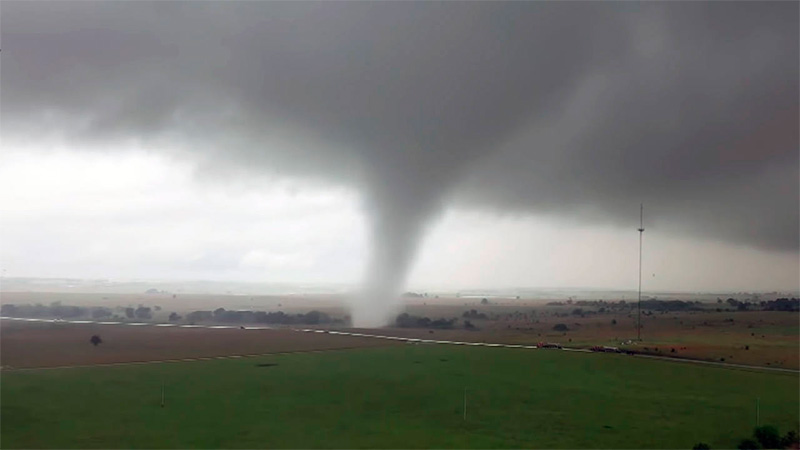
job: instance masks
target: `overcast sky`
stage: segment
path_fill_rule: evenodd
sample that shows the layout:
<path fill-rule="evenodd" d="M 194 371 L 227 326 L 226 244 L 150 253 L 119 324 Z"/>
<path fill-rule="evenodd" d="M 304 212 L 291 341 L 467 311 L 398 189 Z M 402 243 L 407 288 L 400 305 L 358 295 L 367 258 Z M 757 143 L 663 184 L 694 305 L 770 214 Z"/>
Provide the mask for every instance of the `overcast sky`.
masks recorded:
<path fill-rule="evenodd" d="M 645 202 L 644 288 L 655 290 L 800 290 L 799 219 L 798 2 L 325 2 L 2 2 L 0 205 L 0 266 L 8 276 L 178 279 L 359 283 L 366 279 L 369 289 L 392 292 L 405 287 L 637 287 L 639 203 Z"/>

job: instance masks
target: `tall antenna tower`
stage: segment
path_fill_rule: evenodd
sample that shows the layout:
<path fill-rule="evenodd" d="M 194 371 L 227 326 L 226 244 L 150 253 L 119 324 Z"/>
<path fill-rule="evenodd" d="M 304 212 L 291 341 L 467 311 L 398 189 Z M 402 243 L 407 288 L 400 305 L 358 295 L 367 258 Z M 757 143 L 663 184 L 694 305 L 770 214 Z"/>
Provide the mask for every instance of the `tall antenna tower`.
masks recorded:
<path fill-rule="evenodd" d="M 643 204 L 640 204 L 640 226 L 638 230 L 640 234 L 639 244 L 639 275 L 638 298 L 638 311 L 637 334 L 637 339 L 641 342 L 641 296 L 642 274 L 642 242 L 644 229 L 643 224 Z"/>

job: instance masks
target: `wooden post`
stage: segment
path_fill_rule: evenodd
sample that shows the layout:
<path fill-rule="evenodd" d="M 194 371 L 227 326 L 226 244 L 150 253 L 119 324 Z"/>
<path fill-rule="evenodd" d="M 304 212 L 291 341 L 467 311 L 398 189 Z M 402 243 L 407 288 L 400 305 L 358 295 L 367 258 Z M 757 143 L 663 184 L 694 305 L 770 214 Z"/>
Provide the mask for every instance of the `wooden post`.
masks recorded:
<path fill-rule="evenodd" d="M 757 397 L 757 426 L 760 426 L 760 397 Z"/>
<path fill-rule="evenodd" d="M 467 415 L 467 405 L 466 386 L 464 389 L 464 401 L 463 416 L 463 420 L 466 421 Z"/>

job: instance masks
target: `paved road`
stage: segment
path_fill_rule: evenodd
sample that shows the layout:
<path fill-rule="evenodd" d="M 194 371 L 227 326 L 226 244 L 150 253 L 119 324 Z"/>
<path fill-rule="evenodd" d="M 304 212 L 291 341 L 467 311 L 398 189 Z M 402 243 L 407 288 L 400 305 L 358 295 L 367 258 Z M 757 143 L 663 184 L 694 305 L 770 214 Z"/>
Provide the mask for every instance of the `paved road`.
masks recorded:
<path fill-rule="evenodd" d="M 424 339 L 399 337 L 383 335 L 319 329 L 279 328 L 287 329 L 297 332 L 330 334 L 400 341 L 404 341 L 410 344 L 429 344 L 475 346 L 512 348 L 525 349 L 539 349 L 536 345 L 507 344 Z M 167 323 L 151 323 L 75 320 L 71 321 L 65 320 L 18 318 L 0 316 L 0 320 L 55 323 L 86 324 L 168 327 L 217 329 L 238 329 L 242 326 L 196 325 L 182 325 Z M 655 359 L 673 362 L 710 365 L 719 367 L 800 374 L 799 370 L 771 367 L 755 366 L 661 356 L 637 354 L 633 357 Z M 244 355 L 240 355 L 172 360 L 166 360 L 124 363 L 100 364 L 98 365 L 118 365 L 141 364 L 193 361 L 202 360 L 249 357 L 279 354 L 304 353 L 322 352 L 330 350 L 316 350 L 312 351 L 275 353 Z M 560 350 L 583 353 L 592 353 L 591 350 L 578 348 L 564 348 Z M 264 330 L 275 328 L 262 326 L 258 327 L 246 326 L 243 330 Z M 79 367 L 86 366 L 62 366 L 52 368 Z M 13 369 L 17 370 L 37 370 L 35 369 Z"/>

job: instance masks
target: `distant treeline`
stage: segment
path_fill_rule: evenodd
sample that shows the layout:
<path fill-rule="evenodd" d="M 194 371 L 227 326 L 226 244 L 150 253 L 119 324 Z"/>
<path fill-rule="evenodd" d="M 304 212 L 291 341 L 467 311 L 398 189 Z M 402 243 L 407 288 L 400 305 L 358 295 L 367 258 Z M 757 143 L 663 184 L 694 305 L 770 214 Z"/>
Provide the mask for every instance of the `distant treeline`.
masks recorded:
<path fill-rule="evenodd" d="M 552 301 L 545 304 L 549 306 L 571 306 L 594 307 L 609 309 L 625 309 L 636 305 L 636 302 L 630 303 L 624 300 L 616 301 L 594 300 L 582 300 L 578 301 L 568 300 L 566 301 Z"/>
<path fill-rule="evenodd" d="M 473 309 L 472 310 L 466 311 L 462 314 L 462 317 L 467 319 L 482 320 L 487 320 L 488 318 L 486 314 L 478 312 L 477 310 Z"/>
<path fill-rule="evenodd" d="M 641 301 L 641 308 L 659 311 L 678 311 L 699 310 L 703 309 L 700 301 L 662 300 L 649 299 Z M 591 300 L 571 301 L 564 302 L 550 302 L 546 305 L 553 306 L 570 306 L 592 307 L 599 308 L 597 312 L 601 313 L 618 309 L 624 309 L 636 307 L 638 302 L 627 302 L 623 300 L 617 302 L 600 300 Z M 575 315 L 594 314 L 594 311 L 577 308 L 571 313 Z"/>
<path fill-rule="evenodd" d="M 63 305 L 59 302 L 54 302 L 49 305 L 38 304 L 24 304 L 20 305 L 12 304 L 3 304 L 0 308 L 0 314 L 4 316 L 15 317 L 38 318 L 64 318 L 68 319 L 75 318 L 90 317 L 96 319 L 109 318 L 152 319 L 152 308 L 141 305 L 137 308 L 127 307 L 119 311 L 125 316 L 114 314 L 112 309 L 104 307 L 87 307 Z M 161 309 L 156 306 L 156 310 Z"/>
<path fill-rule="evenodd" d="M 453 328 L 457 321 L 457 318 L 447 319 L 442 318 L 433 320 L 427 317 L 414 316 L 407 313 L 402 313 L 396 317 L 395 323 L 397 327 L 406 328 L 427 328 L 448 329 Z"/>
<path fill-rule="evenodd" d="M 702 310 L 701 302 L 697 301 L 665 300 L 642 300 L 641 304 L 641 308 L 656 311 L 679 311 Z"/>
<path fill-rule="evenodd" d="M 49 305 L 37 304 L 3 304 L 0 308 L 0 315 L 11 317 L 38 318 L 52 318 L 73 319 L 84 318 L 103 319 L 110 318 L 116 320 L 130 319 L 139 320 L 148 320 L 153 318 L 153 310 L 160 311 L 160 307 L 156 306 L 152 308 L 145 306 L 118 308 L 120 314 L 115 314 L 113 309 L 102 307 L 87 307 L 63 305 L 59 302 L 55 302 Z M 287 314 L 281 311 L 275 312 L 253 311 L 228 311 L 221 307 L 213 311 L 195 311 L 186 315 L 184 321 L 192 323 L 203 322 L 218 322 L 244 324 L 249 323 L 278 324 L 341 324 L 345 322 L 341 319 L 335 319 L 320 311 L 313 311 L 303 314 Z M 169 316 L 169 320 L 173 322 L 181 321 L 182 317 L 173 311 Z"/>
<path fill-rule="evenodd" d="M 800 311 L 800 299 L 794 298 L 780 298 L 770 301 L 761 301 L 757 303 L 745 302 L 741 302 L 731 298 L 730 298 L 725 301 L 739 310 L 757 310 L 759 309 L 767 311 Z"/>
<path fill-rule="evenodd" d="M 716 304 L 726 304 L 738 311 L 800 311 L 800 299 L 794 298 L 780 298 L 770 301 L 740 301 L 732 298 L 726 300 L 718 299 Z M 648 299 L 641 301 L 641 307 L 648 310 L 659 311 L 691 311 L 708 310 L 709 304 L 698 301 L 664 300 Z M 637 302 L 627 302 L 623 300 L 618 302 L 601 300 L 593 301 L 570 301 L 564 302 L 554 301 L 546 304 L 550 306 L 568 306 L 568 305 L 599 308 L 598 312 L 602 312 L 635 307 L 637 306 Z M 579 308 L 572 312 L 576 315 L 590 314 L 594 312 Z"/>
<path fill-rule="evenodd" d="M 247 323 L 280 324 L 306 324 L 310 325 L 323 324 L 340 324 L 345 322 L 341 319 L 334 319 L 325 313 L 315 310 L 307 313 L 287 314 L 281 311 L 274 312 L 254 311 L 242 311 L 226 310 L 223 308 L 219 308 L 213 311 L 195 311 L 186 315 L 186 320 L 193 323 L 200 322 L 217 322 L 242 324 Z"/>
<path fill-rule="evenodd" d="M 800 311 L 800 299 L 796 298 L 779 298 L 773 301 L 764 301 L 760 302 L 760 306 L 765 310 L 772 311 Z"/>

